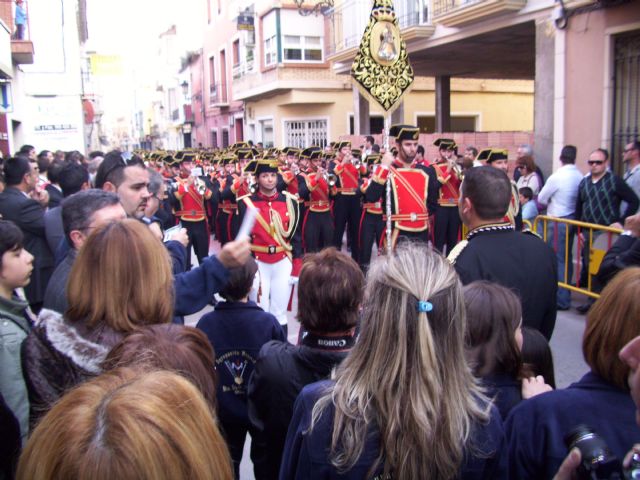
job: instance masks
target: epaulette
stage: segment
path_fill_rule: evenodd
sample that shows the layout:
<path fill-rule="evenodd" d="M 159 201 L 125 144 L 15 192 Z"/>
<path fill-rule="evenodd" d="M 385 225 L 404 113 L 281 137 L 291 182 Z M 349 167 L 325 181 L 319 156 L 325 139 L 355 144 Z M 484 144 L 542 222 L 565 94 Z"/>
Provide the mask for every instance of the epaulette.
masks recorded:
<path fill-rule="evenodd" d="M 468 240 L 463 240 L 457 244 L 451 251 L 447 256 L 447 260 L 453 265 L 455 265 L 456 260 L 469 243 Z"/>

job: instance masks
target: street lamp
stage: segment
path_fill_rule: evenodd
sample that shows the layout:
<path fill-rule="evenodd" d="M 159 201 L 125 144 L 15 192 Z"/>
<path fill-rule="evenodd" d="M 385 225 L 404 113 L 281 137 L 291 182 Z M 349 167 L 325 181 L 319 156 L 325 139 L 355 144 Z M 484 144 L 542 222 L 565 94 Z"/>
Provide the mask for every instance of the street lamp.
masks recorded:
<path fill-rule="evenodd" d="M 325 15 L 329 12 L 328 11 L 334 7 L 334 0 L 309 0 L 310 5 L 307 4 L 307 0 L 294 0 L 300 15 L 307 16 L 313 13 L 316 15 L 320 14 Z"/>
<path fill-rule="evenodd" d="M 181 86 L 184 97 L 187 98 L 189 91 L 189 85 L 187 81 L 185 80 L 179 85 Z"/>

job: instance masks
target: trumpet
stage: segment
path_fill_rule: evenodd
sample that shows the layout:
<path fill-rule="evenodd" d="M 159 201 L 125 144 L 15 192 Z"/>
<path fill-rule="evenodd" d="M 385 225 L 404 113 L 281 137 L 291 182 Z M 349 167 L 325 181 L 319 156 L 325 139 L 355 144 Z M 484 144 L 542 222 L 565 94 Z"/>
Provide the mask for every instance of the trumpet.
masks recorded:
<path fill-rule="evenodd" d="M 324 172 L 323 176 L 329 187 L 332 187 L 336 185 L 337 181 L 337 176 L 334 174 L 326 172 Z"/>
<path fill-rule="evenodd" d="M 207 188 L 205 182 L 201 179 L 199 177 L 195 177 L 194 180 L 195 189 L 199 195 L 204 195 L 206 191 Z"/>
<path fill-rule="evenodd" d="M 258 185 L 253 176 L 251 175 L 250 175 L 247 180 L 248 188 L 251 194 L 253 194 L 257 193 L 258 189 Z"/>

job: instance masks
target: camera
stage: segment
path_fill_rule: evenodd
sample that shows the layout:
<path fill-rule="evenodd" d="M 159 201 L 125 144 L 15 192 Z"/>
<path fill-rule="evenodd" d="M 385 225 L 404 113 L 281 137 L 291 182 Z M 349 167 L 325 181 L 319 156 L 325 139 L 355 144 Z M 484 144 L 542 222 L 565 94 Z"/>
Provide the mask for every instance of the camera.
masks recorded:
<path fill-rule="evenodd" d="M 635 455 L 630 469 L 624 472 L 621 460 L 610 451 L 603 438 L 598 435 L 592 428 L 586 425 L 578 425 L 569 432 L 564 438 L 565 443 L 570 451 L 574 447 L 579 449 L 582 457 L 581 463 L 577 470 L 578 478 L 583 479 L 605 479 L 609 480 L 626 479 L 640 479 L 640 455 L 636 461 Z"/>

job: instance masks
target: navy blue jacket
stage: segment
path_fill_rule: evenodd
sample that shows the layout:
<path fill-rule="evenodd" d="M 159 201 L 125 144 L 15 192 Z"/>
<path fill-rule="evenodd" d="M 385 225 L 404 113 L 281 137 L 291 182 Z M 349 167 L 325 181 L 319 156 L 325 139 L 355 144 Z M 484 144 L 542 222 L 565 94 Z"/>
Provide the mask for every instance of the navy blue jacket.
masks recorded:
<path fill-rule="evenodd" d="M 322 415 L 311 432 L 307 432 L 310 422 L 312 409 L 317 400 L 326 389 L 331 389 L 332 381 L 323 381 L 306 386 L 297 398 L 287 437 L 280 473 L 280 480 L 295 479 L 305 480 L 320 479 L 364 479 L 378 455 L 380 438 L 376 431 L 369 433 L 361 456 L 352 469 L 343 474 L 339 474 L 329 461 L 328 457 L 332 434 L 334 411 L 332 405 Z M 489 424 L 475 429 L 472 442 L 485 454 L 487 458 L 468 457 L 464 460 L 459 477 L 466 480 L 481 479 L 507 479 L 507 460 L 503 427 L 498 411 L 492 406 Z M 373 478 L 381 477 L 383 466 Z"/>
<path fill-rule="evenodd" d="M 273 315 L 264 311 L 252 301 L 247 302 L 221 302 L 217 304 L 214 311 L 203 316 L 196 326 L 206 334 L 214 349 L 216 357 L 215 362 L 218 375 L 217 396 L 220 421 L 224 423 L 238 423 L 249 426 L 247 410 L 247 386 L 261 347 L 270 340 L 286 341 L 283 329 Z"/>
<path fill-rule="evenodd" d="M 640 427 L 636 424 L 635 415 L 636 408 L 629 393 L 610 384 L 596 374 L 589 372 L 581 380 L 565 389 L 545 393 L 522 402 L 512 410 L 505 424 L 509 454 L 509 468 L 510 478 L 523 480 L 534 479 L 553 478 L 568 451 L 564 443 L 564 436 L 577 425 L 584 424 L 591 426 L 605 441 L 613 453 L 621 459 L 634 444 L 640 440 Z"/>
<path fill-rule="evenodd" d="M 500 413 L 503 420 L 505 420 L 512 408 L 522 401 L 521 386 L 521 381 L 504 374 L 495 374 L 482 377 L 482 383 L 486 390 L 486 394 L 494 399 L 494 404 Z"/>

